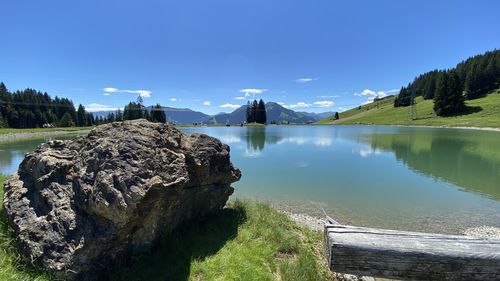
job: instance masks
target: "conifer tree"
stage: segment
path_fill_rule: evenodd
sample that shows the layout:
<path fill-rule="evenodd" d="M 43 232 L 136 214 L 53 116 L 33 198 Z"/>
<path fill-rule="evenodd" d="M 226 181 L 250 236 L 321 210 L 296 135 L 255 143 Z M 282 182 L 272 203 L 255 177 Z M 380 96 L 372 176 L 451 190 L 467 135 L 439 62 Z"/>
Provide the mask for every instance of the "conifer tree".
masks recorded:
<path fill-rule="evenodd" d="M 150 117 L 151 120 L 149 121 L 156 122 L 165 123 L 166 121 L 166 117 L 165 112 L 161 106 L 160 104 L 156 104 L 156 105 L 152 107 Z"/>
<path fill-rule="evenodd" d="M 257 118 L 256 122 L 262 124 L 268 123 L 267 122 L 267 117 L 265 105 L 264 101 L 261 99 L 260 99 L 256 110 L 257 112 Z"/>

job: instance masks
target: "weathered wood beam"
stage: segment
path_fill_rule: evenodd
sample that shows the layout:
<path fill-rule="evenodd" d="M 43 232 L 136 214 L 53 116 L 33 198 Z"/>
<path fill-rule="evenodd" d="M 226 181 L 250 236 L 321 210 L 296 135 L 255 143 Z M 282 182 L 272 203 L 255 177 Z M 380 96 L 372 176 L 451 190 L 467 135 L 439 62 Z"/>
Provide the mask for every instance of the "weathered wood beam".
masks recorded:
<path fill-rule="evenodd" d="M 335 272 L 378 277 L 412 280 L 500 280 L 500 239 L 485 238 L 400 231 L 368 228 L 326 223 L 324 229 L 325 241 L 325 253 L 330 269 Z"/>

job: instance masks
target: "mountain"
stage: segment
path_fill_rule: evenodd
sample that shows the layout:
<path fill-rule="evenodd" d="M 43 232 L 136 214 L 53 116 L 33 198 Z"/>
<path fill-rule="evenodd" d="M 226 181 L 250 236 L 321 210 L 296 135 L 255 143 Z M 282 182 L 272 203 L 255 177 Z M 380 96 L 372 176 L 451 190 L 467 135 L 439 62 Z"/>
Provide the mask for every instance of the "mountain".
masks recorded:
<path fill-rule="evenodd" d="M 318 121 L 316 119 L 301 113 L 286 108 L 274 102 L 267 102 L 266 105 L 267 121 L 269 123 L 274 121 L 278 123 L 286 122 L 295 123 L 305 123 Z"/>
<path fill-rule="evenodd" d="M 210 116 L 204 113 L 186 108 L 163 107 L 168 121 L 177 123 L 178 124 L 188 124 L 205 122 Z M 149 111 L 152 107 L 148 107 Z"/>
<path fill-rule="evenodd" d="M 167 121 L 172 122 L 179 124 L 188 124 L 205 122 L 211 116 L 204 113 L 185 108 L 162 107 L 165 112 L 167 119 Z M 116 111 L 100 111 L 92 113 L 94 117 L 107 117 L 109 113 L 113 113 Z M 152 106 L 148 106 L 146 110 L 151 110 Z"/>
<path fill-rule="evenodd" d="M 105 111 L 89 112 L 95 117 L 93 118 L 99 117 L 103 117 L 103 118 L 107 117 L 109 113 L 115 113 L 116 111 L 112 110 L 114 111 Z"/>
<path fill-rule="evenodd" d="M 267 102 L 266 107 L 267 119 L 268 123 L 274 121 L 278 123 L 286 122 L 295 123 L 306 123 L 320 120 L 306 115 L 286 108 L 274 102 Z M 230 113 L 226 113 L 218 114 L 207 119 L 205 123 L 216 123 L 220 124 L 229 123 L 242 123 L 246 121 L 246 113 L 247 105 L 244 105 Z"/>
<path fill-rule="evenodd" d="M 221 113 L 211 116 L 204 113 L 185 108 L 163 107 L 168 121 L 180 124 L 205 123 L 211 124 L 242 123 L 246 121 L 246 112 L 247 106 L 243 105 L 230 113 Z M 327 116 L 334 114 L 334 112 L 317 113 L 297 112 L 286 108 L 274 102 L 267 102 L 266 107 L 267 117 L 268 123 L 274 121 L 278 123 L 286 122 L 295 123 L 306 123 L 315 122 Z M 112 111 L 100 111 L 93 113 L 94 117 L 100 116 L 105 117 Z M 146 109 L 151 110 L 151 105 Z"/>
<path fill-rule="evenodd" d="M 205 123 L 215 124 L 236 123 L 242 123 L 246 121 L 246 110 L 247 106 L 245 105 L 238 108 L 232 112 L 230 113 L 220 113 L 216 115 L 212 116 L 211 116 L 205 120 Z"/>
<path fill-rule="evenodd" d="M 315 119 L 317 121 L 318 121 L 333 115 L 336 113 L 332 111 L 328 111 L 328 112 L 317 113 L 311 112 L 296 112 L 307 116 L 308 116 Z"/>

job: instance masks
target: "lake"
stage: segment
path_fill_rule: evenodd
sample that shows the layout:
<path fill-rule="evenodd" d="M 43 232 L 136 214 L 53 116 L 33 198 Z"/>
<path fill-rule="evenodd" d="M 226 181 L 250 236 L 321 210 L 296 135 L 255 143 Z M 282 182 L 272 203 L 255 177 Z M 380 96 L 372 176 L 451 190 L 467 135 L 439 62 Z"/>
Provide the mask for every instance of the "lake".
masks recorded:
<path fill-rule="evenodd" d="M 457 233 L 466 228 L 484 225 L 500 227 L 500 133 L 474 130 L 377 126 L 268 126 L 264 127 L 203 127 L 181 128 L 186 133 L 204 133 L 218 138 L 231 147 L 231 160 L 242 172 L 242 179 L 234 185 L 236 191 L 233 196 L 262 200 L 289 210 L 321 217 L 324 212 L 343 223 L 374 227 L 447 233 Z M 0 143 L 0 172 L 8 174 L 14 172 L 26 153 L 48 138 L 34 138 Z"/>

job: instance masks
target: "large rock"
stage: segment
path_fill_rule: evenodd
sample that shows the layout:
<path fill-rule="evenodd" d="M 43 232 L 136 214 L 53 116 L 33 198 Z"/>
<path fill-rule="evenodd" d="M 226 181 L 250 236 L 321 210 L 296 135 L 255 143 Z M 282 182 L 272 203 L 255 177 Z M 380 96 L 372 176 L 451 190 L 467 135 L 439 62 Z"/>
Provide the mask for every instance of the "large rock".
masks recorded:
<path fill-rule="evenodd" d="M 87 136 L 65 141 L 52 141 L 41 145 L 32 153 L 27 154 L 18 171 L 5 185 L 4 207 L 23 253 L 31 260 L 59 278 L 72 279 L 90 279 L 111 261 L 119 261 L 137 249 L 149 246 L 164 232 L 171 230 L 182 222 L 222 208 L 233 191 L 230 184 L 240 179 L 240 171 L 230 163 L 228 146 L 209 136 L 198 134 L 187 136 L 173 127 L 141 120 L 110 123 L 96 127 Z"/>

